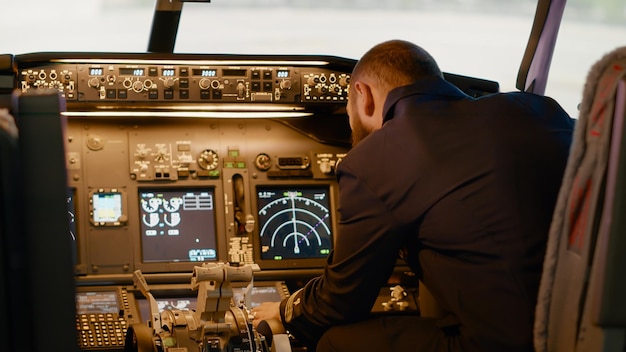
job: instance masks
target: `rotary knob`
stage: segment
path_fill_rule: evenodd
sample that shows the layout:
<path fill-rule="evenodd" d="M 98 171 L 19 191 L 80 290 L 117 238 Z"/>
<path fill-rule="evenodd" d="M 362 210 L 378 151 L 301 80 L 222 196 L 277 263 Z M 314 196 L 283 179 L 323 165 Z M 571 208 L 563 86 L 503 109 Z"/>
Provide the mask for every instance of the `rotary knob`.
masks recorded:
<path fill-rule="evenodd" d="M 206 78 L 202 78 L 199 82 L 199 87 L 204 90 L 209 89 L 210 85 L 211 85 L 211 81 L 210 80 Z"/>
<path fill-rule="evenodd" d="M 135 81 L 132 83 L 132 87 L 133 91 L 134 91 L 138 93 L 142 92 L 144 88 L 144 86 L 143 82 L 139 81 Z"/>
<path fill-rule="evenodd" d="M 255 165 L 258 169 L 262 171 L 266 171 L 270 169 L 271 165 L 271 160 L 270 156 L 264 153 L 260 153 L 255 159 Z"/>
<path fill-rule="evenodd" d="M 216 152 L 212 150 L 208 149 L 203 151 L 202 151 L 197 159 L 198 164 L 202 169 L 207 170 L 213 170 L 217 168 L 219 160 L 219 158 Z"/>
<path fill-rule="evenodd" d="M 94 88 L 98 88 L 100 84 L 100 82 L 99 78 L 95 77 L 93 77 L 89 79 L 88 84 L 89 86 Z"/>
<path fill-rule="evenodd" d="M 283 89 L 291 89 L 292 85 L 292 81 L 288 79 L 287 79 L 280 81 L 280 88 Z"/>
<path fill-rule="evenodd" d="M 324 160 L 319 163 L 319 168 L 322 173 L 327 175 L 332 173 L 333 171 L 333 166 L 329 160 Z"/>

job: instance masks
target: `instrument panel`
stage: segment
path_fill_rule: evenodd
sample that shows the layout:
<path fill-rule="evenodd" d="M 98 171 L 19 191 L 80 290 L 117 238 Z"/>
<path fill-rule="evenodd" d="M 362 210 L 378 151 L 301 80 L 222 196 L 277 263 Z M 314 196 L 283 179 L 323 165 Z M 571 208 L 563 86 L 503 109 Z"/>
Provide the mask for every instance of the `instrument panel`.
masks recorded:
<path fill-rule="evenodd" d="M 94 282 L 102 275 L 111 276 L 123 283 L 133 271 L 176 275 L 189 272 L 198 262 L 215 261 L 245 264 L 256 263 L 266 270 L 320 269 L 332 247 L 337 218 L 335 214 L 337 194 L 334 170 L 349 149 L 350 137 L 345 106 L 349 90 L 350 72 L 355 61 L 327 56 L 268 56 L 84 53 L 34 53 L 15 57 L 18 88 L 24 93 L 40 89 L 54 89 L 63 96 L 67 105 L 66 156 L 68 176 L 68 204 L 76 247 L 76 273 L 78 281 Z"/>
<path fill-rule="evenodd" d="M 60 91 L 69 102 L 139 102 L 151 104 L 155 102 L 192 103 L 293 103 L 316 102 L 341 103 L 347 100 L 350 78 L 350 60 L 323 56 L 318 57 L 290 56 L 253 56 L 177 55 L 158 56 L 153 54 L 95 54 L 85 55 L 64 53 L 50 57 L 52 64 L 38 65 L 47 58 L 36 54 L 21 56 L 22 66 L 19 70 L 19 88 L 23 91 L 35 88 L 50 88 Z"/>

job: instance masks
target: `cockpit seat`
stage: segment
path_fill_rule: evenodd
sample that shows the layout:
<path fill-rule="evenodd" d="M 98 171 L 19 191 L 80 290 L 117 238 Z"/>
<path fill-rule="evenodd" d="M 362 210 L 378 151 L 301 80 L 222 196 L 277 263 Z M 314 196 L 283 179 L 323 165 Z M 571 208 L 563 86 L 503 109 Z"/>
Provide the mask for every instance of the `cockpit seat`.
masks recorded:
<path fill-rule="evenodd" d="M 626 352 L 626 131 L 625 116 L 626 94 L 626 47 L 621 47 L 607 54 L 590 69 L 584 89 L 579 118 L 576 127 L 570 155 L 564 176 L 550 230 L 536 312 L 534 339 L 536 352 L 615 351 Z"/>

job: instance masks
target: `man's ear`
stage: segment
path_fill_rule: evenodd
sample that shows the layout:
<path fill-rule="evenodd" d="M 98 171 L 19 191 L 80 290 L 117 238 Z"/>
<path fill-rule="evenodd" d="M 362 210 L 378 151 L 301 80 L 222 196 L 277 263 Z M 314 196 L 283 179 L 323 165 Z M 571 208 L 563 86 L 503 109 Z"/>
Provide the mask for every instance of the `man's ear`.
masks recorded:
<path fill-rule="evenodd" d="M 373 116 L 375 109 L 375 103 L 373 93 L 371 87 L 367 84 L 362 81 L 356 81 L 353 85 L 355 89 L 359 94 L 359 99 L 356 103 L 366 116 Z"/>

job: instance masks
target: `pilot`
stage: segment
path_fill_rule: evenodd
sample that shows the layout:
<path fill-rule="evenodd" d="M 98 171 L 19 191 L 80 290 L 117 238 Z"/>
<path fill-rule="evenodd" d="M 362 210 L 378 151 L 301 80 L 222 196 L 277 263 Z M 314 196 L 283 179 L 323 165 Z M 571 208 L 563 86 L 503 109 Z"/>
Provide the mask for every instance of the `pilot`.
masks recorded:
<path fill-rule="evenodd" d="M 548 231 L 570 148 L 574 122 L 555 101 L 547 97 L 521 92 L 501 93 L 474 99 L 443 79 L 437 62 L 421 47 L 402 40 L 391 40 L 374 46 L 357 63 L 352 73 L 348 111 L 353 137 L 353 147 L 337 169 L 339 189 L 339 230 L 323 273 L 282 302 L 265 303 L 253 309 L 254 325 L 264 319 L 279 319 L 292 334 L 308 345 L 312 351 L 532 351 L 533 320 Z M 438 317 L 400 315 L 374 316 L 370 313 L 381 287 L 385 286 L 400 254 L 432 294 L 444 313 Z"/>

